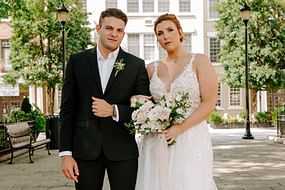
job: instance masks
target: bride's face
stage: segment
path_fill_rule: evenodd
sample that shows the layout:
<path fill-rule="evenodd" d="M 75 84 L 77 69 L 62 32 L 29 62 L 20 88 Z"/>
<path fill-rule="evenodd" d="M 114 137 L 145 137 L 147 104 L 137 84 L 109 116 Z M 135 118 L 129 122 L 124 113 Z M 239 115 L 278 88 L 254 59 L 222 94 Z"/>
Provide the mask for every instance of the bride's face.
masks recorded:
<path fill-rule="evenodd" d="M 181 44 L 181 40 L 180 42 L 181 36 L 181 31 L 178 30 L 177 26 L 173 22 L 169 20 L 166 20 L 159 23 L 156 28 L 156 33 L 157 39 L 162 48 L 166 50 L 168 52 L 175 51 Z"/>

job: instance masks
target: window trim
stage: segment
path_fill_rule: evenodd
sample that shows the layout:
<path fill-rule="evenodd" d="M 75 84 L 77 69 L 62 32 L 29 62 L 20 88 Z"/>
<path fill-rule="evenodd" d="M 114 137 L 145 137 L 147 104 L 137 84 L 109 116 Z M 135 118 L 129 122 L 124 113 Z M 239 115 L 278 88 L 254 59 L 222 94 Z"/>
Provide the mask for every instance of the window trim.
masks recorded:
<path fill-rule="evenodd" d="M 228 98 L 229 104 L 228 103 L 229 107 L 227 108 L 232 109 L 238 109 L 242 108 L 242 90 L 243 89 L 239 88 L 240 93 L 239 91 L 239 98 L 240 104 L 238 105 L 231 105 L 231 88 L 235 88 L 233 87 L 229 87 L 228 96 L 229 94 Z"/>
<path fill-rule="evenodd" d="M 219 16 L 218 18 L 214 18 L 210 17 L 210 0 L 207 0 L 207 20 L 210 21 L 218 21 L 219 20 Z M 218 1 L 220 0 L 216 0 Z"/>
<path fill-rule="evenodd" d="M 217 35 L 213 35 L 212 33 L 212 35 L 208 35 L 208 55 L 210 62 L 214 65 L 221 65 L 221 63 L 219 62 L 212 62 L 211 59 L 211 51 L 210 50 L 211 40 L 209 39 L 213 38 L 217 38 L 218 39 Z M 220 51 L 221 49 L 221 39 L 220 41 Z"/>
<path fill-rule="evenodd" d="M 182 0 L 178 0 L 178 12 L 181 13 L 187 14 L 192 12 L 192 1 L 191 0 L 187 0 L 190 2 L 190 10 L 188 11 L 181 11 L 180 8 L 180 4 Z"/>

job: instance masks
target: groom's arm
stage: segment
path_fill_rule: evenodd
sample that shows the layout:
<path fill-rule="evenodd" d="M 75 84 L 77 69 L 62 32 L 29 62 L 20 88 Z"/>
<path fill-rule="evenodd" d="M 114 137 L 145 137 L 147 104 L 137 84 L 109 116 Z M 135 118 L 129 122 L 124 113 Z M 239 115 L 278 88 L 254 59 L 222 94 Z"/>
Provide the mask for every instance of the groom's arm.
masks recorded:
<path fill-rule="evenodd" d="M 150 96 L 149 85 L 149 80 L 146 69 L 145 64 L 146 63 L 142 60 L 137 60 L 140 62 L 139 65 L 138 73 L 136 78 L 136 82 L 134 91 L 134 95 L 143 95 Z M 128 105 L 124 105 L 118 104 L 117 107 L 118 108 L 119 122 L 125 122 L 130 120 L 133 109 Z"/>
<path fill-rule="evenodd" d="M 65 151 L 72 151 L 72 143 L 73 127 L 74 123 L 73 121 L 75 114 L 75 105 L 76 97 L 74 76 L 73 69 L 75 61 L 74 55 L 73 57 L 72 55 L 67 65 L 65 75 L 64 82 L 62 90 L 62 98 L 60 110 L 61 127 L 60 132 L 60 140 L 59 151 L 61 156 L 65 155 L 69 155 L 70 154 Z"/>

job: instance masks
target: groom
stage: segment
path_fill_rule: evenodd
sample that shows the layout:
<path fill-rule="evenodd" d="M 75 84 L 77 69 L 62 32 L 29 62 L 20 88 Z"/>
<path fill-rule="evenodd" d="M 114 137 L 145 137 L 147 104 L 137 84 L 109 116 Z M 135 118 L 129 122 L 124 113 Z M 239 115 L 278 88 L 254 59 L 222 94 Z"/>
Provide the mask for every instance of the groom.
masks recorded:
<path fill-rule="evenodd" d="M 111 190 L 135 190 L 135 185 L 138 165 L 137 161 L 138 155 L 138 151 L 135 139 L 130 133 L 124 125 L 124 123 L 130 120 L 132 111 L 130 107 L 130 100 L 131 96 L 139 94 L 150 95 L 149 88 L 149 81 L 143 60 L 122 50 L 120 44 L 125 34 L 124 30 L 127 23 L 127 16 L 119 9 L 110 8 L 101 13 L 99 23 L 96 27 L 97 32 L 99 36 L 98 42 L 96 47 L 71 56 L 66 69 L 66 74 L 63 87 L 62 96 L 61 113 L 60 113 L 62 124 L 60 140 L 60 155 L 62 158 L 62 171 L 65 177 L 76 182 L 75 186 L 77 190 L 101 190 L 106 169 L 107 171 Z"/>

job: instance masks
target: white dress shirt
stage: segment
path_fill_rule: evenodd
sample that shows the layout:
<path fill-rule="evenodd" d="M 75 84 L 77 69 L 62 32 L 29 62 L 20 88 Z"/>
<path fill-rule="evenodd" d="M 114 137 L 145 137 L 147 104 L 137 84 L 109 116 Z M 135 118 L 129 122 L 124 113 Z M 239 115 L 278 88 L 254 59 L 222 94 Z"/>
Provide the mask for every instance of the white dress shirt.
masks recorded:
<path fill-rule="evenodd" d="M 119 52 L 119 48 L 118 48 L 114 51 L 108 54 L 108 57 L 106 58 L 103 57 L 98 47 L 98 45 L 96 49 L 97 53 L 97 59 L 98 67 L 101 83 L 102 88 L 103 92 L 104 93 L 109 79 L 112 72 L 113 68 L 114 65 Z M 113 120 L 117 121 L 118 123 L 119 119 L 119 114 L 117 105 L 115 105 L 115 107 L 116 117 L 113 117 Z M 72 155 L 72 152 L 70 151 L 63 151 L 58 153 L 60 157 L 67 155 Z"/>

